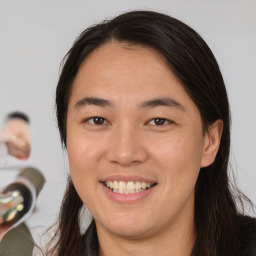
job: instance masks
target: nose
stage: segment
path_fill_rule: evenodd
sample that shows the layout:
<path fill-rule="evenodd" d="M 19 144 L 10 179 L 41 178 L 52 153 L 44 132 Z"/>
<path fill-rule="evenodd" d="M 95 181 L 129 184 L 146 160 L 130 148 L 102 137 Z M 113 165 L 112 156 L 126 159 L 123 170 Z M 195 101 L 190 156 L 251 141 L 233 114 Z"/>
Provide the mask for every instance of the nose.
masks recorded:
<path fill-rule="evenodd" d="M 140 164 L 146 161 L 148 157 L 147 151 L 145 146 L 143 142 L 142 135 L 136 128 L 126 126 L 122 126 L 117 129 L 111 136 L 111 142 L 107 151 L 106 157 L 111 163 L 118 164 L 122 166 L 132 166 Z"/>

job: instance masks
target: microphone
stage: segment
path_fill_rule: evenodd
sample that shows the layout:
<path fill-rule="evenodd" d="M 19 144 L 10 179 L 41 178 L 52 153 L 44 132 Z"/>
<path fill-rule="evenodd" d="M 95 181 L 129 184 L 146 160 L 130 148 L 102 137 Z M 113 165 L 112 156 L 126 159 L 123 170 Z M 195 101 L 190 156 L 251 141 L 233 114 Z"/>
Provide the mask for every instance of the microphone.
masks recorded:
<path fill-rule="evenodd" d="M 33 210 L 35 205 L 36 199 L 42 188 L 45 182 L 45 179 L 41 172 L 35 168 L 31 167 L 27 167 L 22 169 L 14 181 L 6 187 L 3 190 L 0 194 L 0 232 L 0 242 L 6 233 L 23 222 L 29 217 Z"/>

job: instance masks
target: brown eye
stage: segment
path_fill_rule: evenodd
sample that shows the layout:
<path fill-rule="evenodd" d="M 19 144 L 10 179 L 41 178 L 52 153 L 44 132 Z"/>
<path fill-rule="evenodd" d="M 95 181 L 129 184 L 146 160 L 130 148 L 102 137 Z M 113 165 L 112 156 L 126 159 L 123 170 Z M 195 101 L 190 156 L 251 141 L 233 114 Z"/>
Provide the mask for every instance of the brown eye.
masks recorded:
<path fill-rule="evenodd" d="M 99 117 L 95 116 L 97 117 L 92 117 L 86 120 L 88 122 L 95 125 L 99 125 L 106 124 L 107 123 L 105 119 L 101 117 Z"/>
<path fill-rule="evenodd" d="M 155 125 L 159 126 L 169 124 L 170 122 L 170 121 L 164 118 L 156 118 L 152 119 L 149 123 L 151 125 Z"/>

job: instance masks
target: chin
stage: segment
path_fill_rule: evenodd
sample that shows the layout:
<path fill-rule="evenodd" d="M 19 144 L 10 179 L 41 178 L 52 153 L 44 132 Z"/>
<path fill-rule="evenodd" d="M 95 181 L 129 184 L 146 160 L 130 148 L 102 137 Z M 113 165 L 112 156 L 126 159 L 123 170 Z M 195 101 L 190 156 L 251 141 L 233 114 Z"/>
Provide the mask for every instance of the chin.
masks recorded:
<path fill-rule="evenodd" d="M 108 232 L 120 237 L 123 237 L 131 239 L 140 238 L 144 237 L 148 235 L 151 229 L 147 223 L 144 217 L 144 221 L 142 221 L 143 218 L 136 219 L 132 218 L 113 217 L 111 220 L 105 221 L 106 225 L 103 225 L 103 228 L 108 231 Z"/>
<path fill-rule="evenodd" d="M 120 227 L 114 228 L 116 227 L 110 227 L 108 231 L 115 235 L 119 237 L 121 237 L 131 239 L 137 239 L 142 238 L 148 236 L 148 227 L 145 231 L 145 228 L 141 227 L 135 227 L 137 228 L 131 227 L 127 227 L 127 225 L 123 226 L 125 227 Z"/>

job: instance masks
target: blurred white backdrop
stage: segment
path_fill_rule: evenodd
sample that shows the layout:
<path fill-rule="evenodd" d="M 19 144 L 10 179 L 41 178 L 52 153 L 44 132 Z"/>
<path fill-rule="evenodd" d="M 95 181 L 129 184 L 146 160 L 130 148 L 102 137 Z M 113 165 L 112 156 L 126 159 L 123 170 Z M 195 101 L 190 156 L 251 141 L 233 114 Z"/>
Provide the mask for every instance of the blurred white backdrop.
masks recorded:
<path fill-rule="evenodd" d="M 56 125 L 54 100 L 56 83 L 58 79 L 60 62 L 80 32 L 90 25 L 128 10 L 141 9 L 160 11 L 168 14 L 183 21 L 199 32 L 212 49 L 220 65 L 229 94 L 232 113 L 232 160 L 240 187 L 256 204 L 256 83 L 256 0 L 250 0 L 217 0 L 213 1 L 207 0 L 131 0 L 127 1 L 121 0 L 96 0 L 92 1 L 78 0 L 74 1 L 56 0 L 47 1 L 33 0 L 0 0 L 0 117 L 2 121 L 6 114 L 15 110 L 25 111 L 31 119 L 32 143 L 32 154 L 29 160 L 25 162 L 20 162 L 8 157 L 0 160 L 1 166 L 16 165 L 26 166 L 31 165 L 40 169 L 45 175 L 47 182 L 38 200 L 36 212 L 32 215 L 29 221 L 30 227 L 48 227 L 56 219 L 64 189 L 68 170 L 68 164 L 63 150 L 62 150 Z M 4 186 L 3 170 L 0 174 L 0 187 Z"/>

